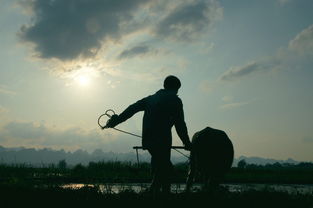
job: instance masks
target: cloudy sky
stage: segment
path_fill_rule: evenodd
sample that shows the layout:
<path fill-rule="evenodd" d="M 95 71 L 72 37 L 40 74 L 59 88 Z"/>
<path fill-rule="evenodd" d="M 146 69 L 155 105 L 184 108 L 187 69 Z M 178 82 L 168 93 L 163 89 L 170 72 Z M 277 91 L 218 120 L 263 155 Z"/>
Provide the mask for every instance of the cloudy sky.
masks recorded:
<path fill-rule="evenodd" d="M 313 116 L 313 69 L 313 0 L 172 0 L 67 0 L 1 0 L 0 17 L 0 145 L 6 147 L 25 147 L 63 149 L 73 151 L 80 148 L 89 151 L 99 148 L 105 151 L 127 152 L 132 150 L 132 146 L 141 144 L 139 139 L 110 130 L 101 131 L 97 125 L 97 117 L 106 110 L 111 108 L 119 113 L 132 103 L 162 88 L 163 79 L 171 73 L 181 78 L 182 86 L 178 96 L 183 100 L 186 120 L 190 136 L 207 126 L 224 130 L 233 141 L 236 157 L 242 155 L 281 159 L 291 158 L 304 161 L 313 161 L 313 136 L 312 132 Z M 142 112 L 118 127 L 140 135 Z M 174 144 L 181 145 L 180 141 L 173 129 Z"/>

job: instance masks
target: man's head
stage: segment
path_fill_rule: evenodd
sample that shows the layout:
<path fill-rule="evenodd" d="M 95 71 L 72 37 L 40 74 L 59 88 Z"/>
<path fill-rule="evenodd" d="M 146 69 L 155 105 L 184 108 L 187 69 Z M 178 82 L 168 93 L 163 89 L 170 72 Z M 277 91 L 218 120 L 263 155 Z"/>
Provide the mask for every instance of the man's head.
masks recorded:
<path fill-rule="evenodd" d="M 163 86 L 165 87 L 163 88 L 169 90 L 173 90 L 177 92 L 179 91 L 177 90 L 181 87 L 181 83 L 180 80 L 175 76 L 171 75 L 169 76 L 168 76 L 165 78 Z"/>

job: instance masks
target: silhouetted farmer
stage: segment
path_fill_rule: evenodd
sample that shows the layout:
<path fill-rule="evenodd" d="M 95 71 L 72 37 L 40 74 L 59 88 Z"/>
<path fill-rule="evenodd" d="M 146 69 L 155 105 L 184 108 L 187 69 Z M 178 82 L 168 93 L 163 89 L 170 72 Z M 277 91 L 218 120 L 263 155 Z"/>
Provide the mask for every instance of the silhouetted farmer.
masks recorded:
<path fill-rule="evenodd" d="M 162 192 L 170 192 L 170 177 L 172 168 L 172 164 L 170 160 L 172 140 L 171 128 L 174 125 L 178 134 L 184 145 L 186 150 L 191 150 L 191 144 L 184 119 L 183 105 L 181 99 L 177 96 L 178 90 L 181 86 L 180 80 L 174 76 L 168 76 L 164 81 L 164 89 L 159 90 L 154 94 L 144 98 L 131 105 L 127 108 L 119 115 L 115 115 L 107 122 L 107 127 L 114 127 L 131 117 L 136 113 L 144 110 L 142 134 L 142 144 L 143 148 L 148 150 L 151 155 L 151 162 L 153 177 L 152 183 L 150 188 L 152 192 L 156 193 L 162 188 Z"/>
<path fill-rule="evenodd" d="M 189 191 L 191 187 L 196 172 L 198 171 L 202 177 L 204 182 L 205 188 L 215 188 L 221 181 L 226 172 L 230 169 L 233 161 L 234 153 L 233 146 L 231 141 L 228 137 L 225 132 L 217 129 L 206 127 L 206 128 L 194 134 L 192 141 L 192 148 L 190 156 L 190 168 L 188 177 L 187 182 L 187 191 Z"/>

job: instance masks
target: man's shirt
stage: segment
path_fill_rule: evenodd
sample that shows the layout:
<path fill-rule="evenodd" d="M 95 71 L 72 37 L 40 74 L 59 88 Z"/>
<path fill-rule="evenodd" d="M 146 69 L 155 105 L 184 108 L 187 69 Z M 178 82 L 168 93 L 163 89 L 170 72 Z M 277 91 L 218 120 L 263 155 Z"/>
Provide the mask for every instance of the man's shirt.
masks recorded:
<path fill-rule="evenodd" d="M 189 138 L 185 121 L 184 120 L 184 116 L 183 105 L 181 100 L 174 91 L 170 90 L 161 89 L 154 94 L 144 98 L 131 105 L 119 115 L 119 123 L 123 122 L 132 116 L 136 113 L 140 111 L 144 111 L 143 121 L 142 136 L 142 143 L 143 147 L 147 149 L 151 148 L 166 147 L 170 147 L 172 144 L 172 138 L 171 129 L 174 125 L 179 136 L 183 143 L 185 144 L 189 142 Z"/>

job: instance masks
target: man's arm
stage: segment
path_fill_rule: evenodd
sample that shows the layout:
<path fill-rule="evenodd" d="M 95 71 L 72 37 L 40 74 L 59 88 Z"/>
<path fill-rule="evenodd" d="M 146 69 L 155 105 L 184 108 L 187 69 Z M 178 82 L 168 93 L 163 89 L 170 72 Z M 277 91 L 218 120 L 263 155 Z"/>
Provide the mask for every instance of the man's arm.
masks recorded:
<path fill-rule="evenodd" d="M 112 117 L 108 122 L 106 126 L 110 128 L 112 128 L 121 123 L 125 121 L 131 117 L 136 113 L 140 111 L 146 110 L 145 109 L 146 103 L 146 99 L 148 98 L 144 98 L 140 100 L 126 108 L 120 115 L 116 115 L 112 116 Z"/>
<path fill-rule="evenodd" d="M 178 135 L 182 141 L 185 146 L 186 149 L 189 150 L 191 149 L 191 143 L 188 134 L 187 127 L 185 122 L 184 117 L 183 105 L 180 99 L 179 98 L 179 102 L 177 108 L 177 113 L 175 121 L 175 128 Z"/>

